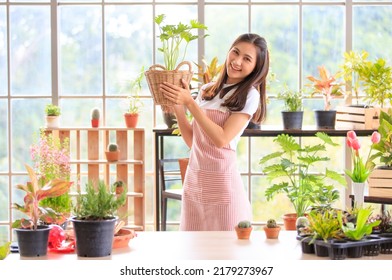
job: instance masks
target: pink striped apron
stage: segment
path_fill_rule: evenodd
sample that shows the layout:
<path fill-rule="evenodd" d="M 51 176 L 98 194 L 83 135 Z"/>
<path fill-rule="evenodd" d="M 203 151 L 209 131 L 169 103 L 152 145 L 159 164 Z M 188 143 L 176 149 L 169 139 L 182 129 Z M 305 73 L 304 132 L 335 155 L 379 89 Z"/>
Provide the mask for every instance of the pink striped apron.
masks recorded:
<path fill-rule="evenodd" d="M 193 123 L 193 142 L 187 170 L 184 182 L 184 190 L 182 198 L 182 206 L 181 213 L 180 230 L 189 231 L 228 231 L 233 230 L 240 220 L 247 220 L 251 221 L 251 207 L 244 188 L 236 162 L 236 151 L 227 146 L 222 148 L 217 148 L 195 121 Z M 208 117 L 222 127 L 230 114 L 230 112 L 223 112 L 209 109 L 205 111 Z"/>

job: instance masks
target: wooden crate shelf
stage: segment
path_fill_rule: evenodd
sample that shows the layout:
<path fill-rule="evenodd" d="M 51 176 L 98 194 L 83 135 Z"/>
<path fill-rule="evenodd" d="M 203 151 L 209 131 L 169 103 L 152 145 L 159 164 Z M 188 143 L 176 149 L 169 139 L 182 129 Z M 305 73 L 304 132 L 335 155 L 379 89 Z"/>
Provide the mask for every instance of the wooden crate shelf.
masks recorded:
<path fill-rule="evenodd" d="M 379 120 L 380 110 L 387 111 L 384 107 L 383 109 L 379 108 L 369 108 L 345 106 L 338 106 L 336 109 L 337 112 L 336 117 L 336 128 L 357 129 L 378 129 L 379 124 Z"/>
<path fill-rule="evenodd" d="M 69 146 L 71 159 L 70 162 L 73 174 L 76 178 L 86 177 L 86 180 L 96 182 L 103 179 L 107 185 L 111 185 L 116 181 L 120 180 L 124 182 L 128 188 L 126 204 L 119 211 L 119 216 L 124 218 L 127 227 L 139 230 L 144 230 L 145 226 L 145 132 L 143 128 L 105 127 L 92 128 L 90 127 L 63 127 L 54 129 L 45 129 L 46 133 L 51 133 L 62 141 L 69 138 Z M 120 152 L 120 160 L 113 162 L 108 162 L 105 157 L 105 150 L 109 142 L 117 142 Z M 77 185 L 77 191 L 83 189 L 83 186 Z M 131 217 L 128 216 L 130 212 L 134 212 Z"/>
<path fill-rule="evenodd" d="M 369 192 L 369 196 L 392 198 L 392 170 L 384 169 L 374 169 L 368 179 Z"/>

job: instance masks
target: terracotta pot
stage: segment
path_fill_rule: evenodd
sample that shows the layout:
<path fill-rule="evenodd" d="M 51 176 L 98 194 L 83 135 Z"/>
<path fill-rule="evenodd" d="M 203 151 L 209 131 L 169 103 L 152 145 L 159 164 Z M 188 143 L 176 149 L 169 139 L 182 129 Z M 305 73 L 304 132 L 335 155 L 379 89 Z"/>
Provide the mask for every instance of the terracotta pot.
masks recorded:
<path fill-rule="evenodd" d="M 134 234 L 130 231 L 132 230 L 124 229 L 120 229 L 117 234 L 114 235 L 113 244 L 112 248 L 120 248 L 127 247 L 131 239 L 134 238 Z"/>
<path fill-rule="evenodd" d="M 250 237 L 250 235 L 253 229 L 253 227 L 247 228 L 238 228 L 238 226 L 236 226 L 235 229 L 238 239 L 249 239 Z"/>
<path fill-rule="evenodd" d="M 265 234 L 267 239 L 278 239 L 279 234 L 281 229 L 281 227 L 269 228 L 265 226 L 264 229 Z"/>
<path fill-rule="evenodd" d="M 126 127 L 131 128 L 135 128 L 137 126 L 139 114 L 135 114 L 125 113 L 124 116 L 125 121 L 126 125 Z"/>
<path fill-rule="evenodd" d="M 99 119 L 91 119 L 91 126 L 95 128 L 98 127 L 99 127 Z"/>
<path fill-rule="evenodd" d="M 116 161 L 118 161 L 119 157 L 119 151 L 105 151 L 105 156 L 106 154 L 107 161 L 111 162 Z"/>
<path fill-rule="evenodd" d="M 295 213 L 287 213 L 289 214 L 284 214 L 283 217 L 284 224 L 285 230 L 296 230 L 296 226 L 297 214 Z"/>

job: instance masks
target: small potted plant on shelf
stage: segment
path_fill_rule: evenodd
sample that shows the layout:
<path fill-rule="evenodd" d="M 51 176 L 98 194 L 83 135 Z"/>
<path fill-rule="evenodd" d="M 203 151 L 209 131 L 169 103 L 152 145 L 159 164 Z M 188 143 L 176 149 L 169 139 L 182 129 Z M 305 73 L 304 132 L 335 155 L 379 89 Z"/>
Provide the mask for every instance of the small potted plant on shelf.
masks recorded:
<path fill-rule="evenodd" d="M 304 85 L 312 90 L 309 96 L 320 95 L 324 98 L 324 110 L 315 110 L 316 124 L 317 128 L 324 129 L 335 129 L 336 114 L 336 110 L 331 110 L 331 102 L 332 98 L 339 96 L 344 96 L 341 87 L 342 83 L 336 82 L 336 75 L 331 75 L 325 66 L 318 66 L 319 78 L 313 76 L 309 76 L 306 78 L 313 83 Z"/>
<path fill-rule="evenodd" d="M 145 72 L 146 78 L 155 103 L 157 105 L 174 105 L 170 102 L 160 93 L 160 84 L 165 81 L 168 81 L 179 86 L 182 86 L 182 80 L 185 80 L 189 84 L 191 81 L 193 75 L 191 62 L 184 60 L 186 55 L 189 43 L 199 38 L 199 36 L 195 32 L 199 30 L 205 30 L 208 28 L 196 20 L 190 20 L 189 24 L 177 23 L 179 24 L 163 24 L 165 17 L 164 13 L 154 17 L 154 22 L 158 25 L 160 33 L 159 38 L 162 44 L 158 49 L 163 55 L 164 66 L 157 64 L 151 66 L 148 71 Z M 180 70 L 183 66 L 187 66 L 188 70 Z M 177 65 L 179 60 L 182 61 Z"/>
<path fill-rule="evenodd" d="M 99 127 L 100 121 L 100 109 L 96 107 L 91 110 L 91 126 L 95 128 Z"/>
<path fill-rule="evenodd" d="M 140 98 L 140 93 L 142 89 L 142 85 L 141 85 L 143 77 L 144 77 L 144 68 L 143 66 L 141 71 L 138 75 L 131 83 L 130 87 L 131 93 L 127 98 L 128 104 L 126 112 L 125 111 L 124 116 L 126 127 L 131 128 L 135 128 L 137 125 L 139 116 L 141 109 L 144 105 L 141 99 Z"/>
<path fill-rule="evenodd" d="M 303 105 L 302 103 L 303 95 L 301 90 L 297 91 L 290 89 L 286 84 L 283 89 L 278 92 L 277 98 L 284 101 L 284 110 L 281 112 L 283 121 L 283 125 L 284 129 L 302 129 L 303 117 Z"/>
<path fill-rule="evenodd" d="M 109 143 L 105 152 L 106 157 L 108 162 L 118 161 L 119 157 L 119 151 L 117 143 Z"/>
<path fill-rule="evenodd" d="M 115 182 L 114 181 L 113 185 L 115 189 L 115 193 L 118 194 L 122 194 L 124 192 L 125 188 L 125 183 L 123 181 L 119 180 Z"/>
<path fill-rule="evenodd" d="M 116 212 L 126 201 L 126 191 L 120 195 L 116 195 L 114 188 L 110 188 L 103 180 L 99 180 L 96 185 L 90 180 L 86 185 L 86 192 L 83 194 L 79 192 L 74 209 L 74 215 L 71 219 L 74 227 L 77 255 L 81 257 L 101 257 L 111 255 L 112 251 L 115 225 L 117 220 Z"/>
<path fill-rule="evenodd" d="M 61 114 L 61 110 L 59 106 L 52 104 L 47 104 L 45 107 L 45 114 L 46 118 L 45 127 L 48 128 L 58 128 L 59 126 L 59 117 Z"/>
<path fill-rule="evenodd" d="M 16 188 L 25 192 L 24 201 L 24 206 L 14 202 L 13 207 L 27 216 L 27 218 L 22 218 L 13 222 L 12 226 L 16 232 L 20 255 L 28 257 L 35 257 L 47 255 L 48 240 L 50 228 L 47 224 L 53 223 L 51 221 L 57 220 L 62 213 L 57 213 L 50 208 L 46 208 L 39 205 L 42 200 L 46 198 L 59 196 L 69 191 L 72 184 L 72 182 L 56 179 L 50 181 L 45 183 L 42 179 L 40 180 L 32 167 L 26 164 L 25 167 L 28 173 L 30 181 L 25 184 L 18 184 Z"/>
<path fill-rule="evenodd" d="M 339 192 L 332 181 L 345 187 L 347 183 L 344 176 L 337 172 L 327 168 L 322 172 L 318 174 L 313 173 L 312 170 L 318 163 L 328 162 L 330 158 L 321 154 L 326 151 L 326 146 L 338 146 L 325 132 L 317 132 L 316 135 L 319 141 L 313 144 L 302 147 L 291 135 L 283 134 L 277 136 L 274 140 L 280 147 L 280 151 L 270 153 L 261 158 L 259 162 L 269 181 L 274 183 L 266 189 L 265 193 L 267 200 L 271 200 L 276 194 L 285 193 L 294 208 L 295 213 L 290 213 L 284 216 L 285 226 L 286 230 L 296 230 L 296 219 L 303 216 L 313 205 L 330 205 L 339 198 Z M 292 223 L 288 223 L 291 219 Z"/>
<path fill-rule="evenodd" d="M 275 219 L 269 219 L 267 222 L 267 223 L 263 228 L 267 239 L 278 239 L 280 230 L 281 230 L 281 227 L 276 223 Z"/>
<path fill-rule="evenodd" d="M 240 221 L 236 227 L 235 225 L 235 229 L 238 239 L 249 239 L 252 231 L 253 229 L 251 222 L 246 220 L 242 220 L 244 221 Z"/>

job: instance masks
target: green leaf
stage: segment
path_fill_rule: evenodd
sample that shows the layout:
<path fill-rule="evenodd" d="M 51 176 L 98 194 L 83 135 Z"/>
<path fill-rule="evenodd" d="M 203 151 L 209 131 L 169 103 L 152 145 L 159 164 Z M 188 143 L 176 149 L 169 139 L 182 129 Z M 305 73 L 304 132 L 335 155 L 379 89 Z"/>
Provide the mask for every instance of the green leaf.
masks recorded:
<path fill-rule="evenodd" d="M 10 252 L 10 248 L 11 242 L 8 242 L 6 243 L 1 246 L 0 247 L 0 260 L 4 260 Z"/>

